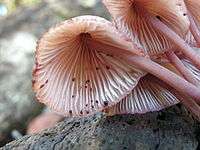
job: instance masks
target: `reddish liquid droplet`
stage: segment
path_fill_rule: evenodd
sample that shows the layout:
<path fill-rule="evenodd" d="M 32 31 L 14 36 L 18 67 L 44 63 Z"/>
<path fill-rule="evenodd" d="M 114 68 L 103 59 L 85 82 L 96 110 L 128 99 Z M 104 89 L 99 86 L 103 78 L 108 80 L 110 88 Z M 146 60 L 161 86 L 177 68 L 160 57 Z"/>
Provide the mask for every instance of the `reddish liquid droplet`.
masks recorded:
<path fill-rule="evenodd" d="M 48 81 L 47 79 L 45 83 L 46 83 L 47 85 Z"/>
<path fill-rule="evenodd" d="M 40 89 L 44 87 L 46 85 L 44 84 L 40 86 Z"/>
<path fill-rule="evenodd" d="M 107 106 L 108 106 L 108 101 L 104 101 L 104 105 Z"/>
<path fill-rule="evenodd" d="M 109 70 L 111 68 L 109 66 L 105 66 L 107 67 L 105 68 Z"/>
<path fill-rule="evenodd" d="M 69 110 L 69 114 L 72 114 L 72 110 Z"/>

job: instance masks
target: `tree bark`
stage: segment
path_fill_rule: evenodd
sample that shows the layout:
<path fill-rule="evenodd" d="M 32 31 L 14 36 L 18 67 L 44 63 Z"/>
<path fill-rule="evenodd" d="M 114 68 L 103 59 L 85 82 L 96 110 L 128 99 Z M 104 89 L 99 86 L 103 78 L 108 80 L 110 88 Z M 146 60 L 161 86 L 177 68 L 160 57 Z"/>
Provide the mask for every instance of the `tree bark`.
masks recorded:
<path fill-rule="evenodd" d="M 101 113 L 89 117 L 81 118 L 69 118 L 59 124 L 53 128 L 45 131 L 39 134 L 33 135 L 25 136 L 21 139 L 17 141 L 12 142 L 8 144 L 2 148 L 3 150 L 18 149 L 22 150 L 37 149 L 46 149 L 50 150 L 59 149 L 67 149 L 96 150 L 100 149 L 104 150 L 111 149 L 115 149 L 122 150 L 120 149 L 142 150 L 160 150 L 166 150 L 170 149 L 177 150 L 195 150 L 199 148 L 200 136 L 200 130 L 199 125 L 190 115 L 183 106 L 179 105 L 159 112 L 148 113 L 143 115 L 119 115 L 111 117 L 108 117 Z"/>

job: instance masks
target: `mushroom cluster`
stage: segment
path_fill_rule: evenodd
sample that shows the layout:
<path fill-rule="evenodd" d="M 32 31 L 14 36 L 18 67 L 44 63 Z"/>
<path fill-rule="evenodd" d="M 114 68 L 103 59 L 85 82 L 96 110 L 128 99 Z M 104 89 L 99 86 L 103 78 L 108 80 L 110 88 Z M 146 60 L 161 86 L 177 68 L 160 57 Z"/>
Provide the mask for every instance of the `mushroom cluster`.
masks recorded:
<path fill-rule="evenodd" d="M 153 111 L 157 111 L 176 104 L 180 102 L 198 119 L 200 119 L 200 49 L 200 0 L 102 0 L 112 17 L 112 22 L 97 16 L 80 16 L 67 20 L 52 28 L 42 36 L 38 43 L 35 56 L 35 64 L 33 72 L 33 90 L 35 91 L 37 99 L 51 108 L 55 111 L 65 116 L 84 116 L 89 115 L 98 111 L 103 111 L 111 115 L 117 114 L 138 113 L 144 113 Z"/>

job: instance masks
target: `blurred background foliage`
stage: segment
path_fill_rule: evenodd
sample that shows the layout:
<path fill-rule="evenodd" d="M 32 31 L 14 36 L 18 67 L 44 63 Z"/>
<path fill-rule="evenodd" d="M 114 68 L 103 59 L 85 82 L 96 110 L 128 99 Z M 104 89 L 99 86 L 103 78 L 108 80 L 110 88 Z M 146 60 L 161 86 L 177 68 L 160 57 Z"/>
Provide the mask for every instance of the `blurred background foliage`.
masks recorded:
<path fill-rule="evenodd" d="M 0 0 L 0 6 L 1 4 L 0 9 L 0 13 L 1 15 L 1 10 L 3 15 L 5 14 L 9 14 L 16 10 L 17 8 L 23 6 L 23 7 L 30 6 L 37 4 L 41 2 L 41 0 Z"/>
<path fill-rule="evenodd" d="M 54 1 L 52 0 L 0 0 L 0 16 L 8 15 L 9 14 L 13 12 L 19 7 L 26 7 L 35 5 L 42 2 L 43 1 Z M 91 7 L 95 5 L 97 1 L 98 0 L 78 0 L 78 3 L 84 7 Z"/>

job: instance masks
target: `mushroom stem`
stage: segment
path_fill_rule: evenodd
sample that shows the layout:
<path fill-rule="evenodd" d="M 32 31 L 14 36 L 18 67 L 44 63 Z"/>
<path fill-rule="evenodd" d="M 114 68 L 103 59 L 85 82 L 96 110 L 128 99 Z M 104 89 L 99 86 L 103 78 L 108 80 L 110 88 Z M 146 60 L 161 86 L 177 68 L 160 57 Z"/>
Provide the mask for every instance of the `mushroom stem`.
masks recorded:
<path fill-rule="evenodd" d="M 177 57 L 175 53 L 171 51 L 172 52 L 166 52 L 166 54 L 169 60 L 176 68 L 183 76 L 186 80 L 195 85 L 198 86 L 199 84 L 195 77 L 194 76 L 185 66 L 178 57 Z"/>
<path fill-rule="evenodd" d="M 101 51 L 101 50 L 105 53 L 107 53 L 112 52 L 110 53 L 117 55 L 115 56 L 120 56 L 134 65 L 153 75 L 157 77 L 163 81 L 167 83 L 178 91 L 186 95 L 188 95 L 200 103 L 200 88 L 199 90 L 196 86 L 182 78 L 181 77 L 165 68 L 149 59 L 142 55 L 136 55 L 135 52 L 140 51 L 136 48 L 131 50 L 129 49 L 123 49 L 108 45 L 109 44 L 104 44 L 103 43 L 104 47 L 103 49 L 100 49 L 101 43 L 97 41 L 91 41 L 89 40 L 88 42 L 89 46 L 93 46 L 92 47 Z"/>
<path fill-rule="evenodd" d="M 200 33 L 198 28 L 193 18 L 189 12 L 188 13 L 188 17 L 190 21 L 190 30 L 192 34 L 193 35 L 195 40 L 197 43 L 198 47 L 200 47 Z"/>
<path fill-rule="evenodd" d="M 196 117 L 200 122 L 200 107 L 195 101 L 184 94 L 181 93 L 181 94 L 174 89 L 170 86 L 166 86 L 166 84 L 156 78 L 155 77 L 151 77 L 151 81 L 152 79 L 153 78 L 153 80 L 157 83 L 158 83 L 163 86 L 168 90 L 179 99 L 182 104 L 192 113 L 194 117 Z"/>
<path fill-rule="evenodd" d="M 181 93 L 187 95 L 192 98 L 198 102 L 200 102 L 200 89 L 199 89 L 195 86 L 189 82 L 185 80 L 176 74 L 172 72 L 158 64 L 154 62 L 149 59 L 139 56 L 126 56 L 126 59 L 131 63 L 143 69 L 147 72 L 157 77 L 174 88 Z"/>
<path fill-rule="evenodd" d="M 154 27 L 156 29 L 163 33 L 163 34 L 171 40 L 171 42 L 175 44 L 180 50 L 181 51 L 182 51 L 185 56 L 188 57 L 189 61 L 190 59 L 192 63 L 199 69 L 200 69 L 200 56 L 196 53 L 195 52 L 181 37 L 172 30 L 166 25 L 163 23 L 158 19 L 154 17 L 150 16 L 148 18 L 151 23 Z"/>

